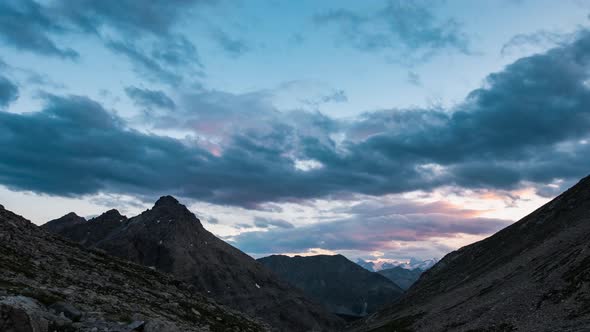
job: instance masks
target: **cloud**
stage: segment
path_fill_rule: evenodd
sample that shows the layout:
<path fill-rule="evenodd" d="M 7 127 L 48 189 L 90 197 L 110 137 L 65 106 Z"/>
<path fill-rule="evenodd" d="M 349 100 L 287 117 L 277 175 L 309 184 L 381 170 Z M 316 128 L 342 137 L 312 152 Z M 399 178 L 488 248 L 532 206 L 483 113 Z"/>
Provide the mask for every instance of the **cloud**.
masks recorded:
<path fill-rule="evenodd" d="M 453 19 L 440 20 L 431 9 L 435 4 L 431 1 L 414 1 L 390 0 L 384 7 L 366 14 L 344 9 L 336 9 L 314 16 L 314 22 L 321 26 L 332 25 L 337 27 L 339 35 L 348 43 L 359 50 L 369 52 L 393 52 L 400 60 L 407 61 L 407 57 L 417 60 L 424 60 L 445 49 L 450 49 L 469 54 L 469 42 L 466 34 L 462 32 L 460 24 Z"/>
<path fill-rule="evenodd" d="M 0 150 L 3 157 L 0 163 L 0 181 L 10 187 L 63 196 L 77 196 L 102 191 L 118 193 L 125 192 L 137 195 L 151 191 L 156 192 L 169 186 L 183 186 L 179 176 L 162 176 L 165 172 L 176 173 L 177 162 L 197 165 L 203 158 L 207 158 L 208 154 L 193 148 L 188 148 L 176 140 L 139 133 L 124 126 L 123 121 L 105 110 L 98 103 L 83 97 L 61 97 L 49 96 L 44 111 L 26 114 L 0 113 Z"/>
<path fill-rule="evenodd" d="M 420 76 L 416 72 L 412 71 L 408 71 L 407 78 L 407 82 L 415 86 L 421 86 L 422 84 Z"/>
<path fill-rule="evenodd" d="M 501 47 L 501 55 L 507 55 L 513 53 L 518 50 L 522 50 L 530 46 L 537 47 L 543 47 L 544 49 L 568 42 L 570 42 L 577 36 L 574 34 L 569 34 L 561 33 L 554 31 L 540 30 L 533 33 L 523 34 L 518 34 L 514 36 Z"/>
<path fill-rule="evenodd" d="M 136 45 L 128 42 L 111 41 L 106 44 L 108 48 L 117 53 L 126 56 L 133 64 L 137 73 L 155 82 L 161 81 L 170 84 L 177 84 L 183 79 L 180 75 L 169 69 L 161 65 L 150 56 L 146 55 L 145 51 L 140 48 Z"/>
<path fill-rule="evenodd" d="M 314 98 L 310 98 L 300 99 L 301 102 L 305 105 L 311 106 L 314 109 L 318 109 L 320 105 L 328 103 L 344 103 L 348 102 L 348 96 L 344 90 L 333 90 L 327 93 L 318 95 Z"/>
<path fill-rule="evenodd" d="M 284 220 L 278 219 L 272 219 L 260 217 L 255 217 L 254 224 L 256 227 L 263 228 L 273 228 L 273 227 L 286 229 L 293 228 L 294 228 L 294 225 Z"/>
<path fill-rule="evenodd" d="M 214 29 L 211 34 L 213 39 L 226 53 L 235 58 L 243 55 L 251 50 L 251 46 L 248 45 L 244 40 L 237 38 L 232 37 L 221 29 Z"/>
<path fill-rule="evenodd" d="M 269 202 L 296 201 L 321 197 L 339 197 L 360 194 L 379 196 L 389 194 L 451 186 L 470 189 L 484 188 L 509 190 L 524 186 L 538 186 L 539 192 L 548 193 L 541 187 L 560 181 L 568 183 L 587 174 L 590 161 L 590 92 L 588 85 L 590 69 L 590 32 L 581 32 L 575 41 L 540 54 L 519 59 L 501 71 L 489 75 L 482 87 L 471 92 L 464 101 L 450 109 L 399 109 L 368 112 L 354 120 L 335 120 L 318 112 L 280 111 L 270 103 L 268 92 L 236 94 L 204 90 L 179 93 L 176 110 L 165 115 L 156 115 L 145 125 L 164 130 L 188 131 L 193 134 L 182 140 L 144 133 L 129 128 L 124 120 L 105 110 L 100 104 L 83 97 L 48 97 L 48 106 L 38 112 L 23 114 L 0 113 L 0 182 L 13 188 L 57 195 L 74 195 L 110 192 L 142 196 L 171 194 L 203 201 L 253 208 Z M 308 161 L 321 166 L 299 170 L 297 161 Z"/>
<path fill-rule="evenodd" d="M 177 24 L 183 20 L 184 14 L 199 5 L 212 4 L 216 1 L 202 0 L 177 0 L 167 1 L 159 0 L 146 2 L 137 0 L 105 1 L 79 0 L 63 0 L 48 2 L 39 2 L 32 0 L 15 1 L 9 0 L 0 3 L 0 37 L 7 44 L 19 49 L 30 51 L 39 54 L 74 59 L 80 56 L 77 52 L 67 47 L 58 46 L 53 39 L 66 35 L 87 35 L 96 37 L 114 52 L 128 57 L 134 64 L 136 71 L 152 80 L 159 80 L 171 84 L 176 84 L 181 81 L 181 72 L 190 76 L 203 74 L 198 71 L 202 66 L 195 46 L 184 35 L 174 31 Z"/>
<path fill-rule="evenodd" d="M 368 200 L 365 206 L 361 203 L 350 210 L 351 217 L 327 222 L 320 222 L 309 225 L 293 228 L 276 228 L 265 231 L 253 231 L 241 233 L 233 238 L 233 243 L 244 251 L 256 254 L 264 254 L 284 252 L 303 252 L 311 248 L 336 251 L 348 250 L 365 251 L 399 251 L 408 243 L 424 241 L 428 241 L 434 238 L 451 238 L 464 234 L 481 236 L 493 233 L 512 223 L 506 220 L 471 217 L 466 216 L 462 211 L 455 211 L 446 203 L 437 203 L 426 205 L 404 201 L 402 209 L 388 207 L 386 203 Z M 368 209 L 368 205 L 378 207 L 378 211 Z"/>
<path fill-rule="evenodd" d="M 175 68 L 191 68 L 191 66 L 199 68 L 203 67 L 196 48 L 187 38 L 181 35 L 172 35 L 165 39 L 159 41 L 153 45 L 151 54 L 154 59 Z"/>
<path fill-rule="evenodd" d="M 17 86 L 11 81 L 5 77 L 0 75 L 0 108 L 6 107 L 18 98 L 19 90 Z"/>
<path fill-rule="evenodd" d="M 62 58 L 75 59 L 80 56 L 77 52 L 69 48 L 59 47 L 54 41 L 50 34 L 60 35 L 67 32 L 67 28 L 60 23 L 60 21 L 49 15 L 48 11 L 35 1 L 31 0 L 8 0 L 0 2 L 0 37 L 6 44 L 21 50 L 25 50 L 44 55 L 61 57 Z"/>
<path fill-rule="evenodd" d="M 168 36 L 175 25 L 183 19 L 182 15 L 187 12 L 195 6 L 216 3 L 211 0 L 156 0 L 147 2 L 138 0 L 103 1 L 83 0 L 61 0 L 54 4 L 53 8 L 82 30 L 92 33 L 100 33 L 102 28 L 107 27 L 115 29 L 120 33 L 129 37 L 138 37 L 145 33 Z"/>
<path fill-rule="evenodd" d="M 137 73 L 153 81 L 161 81 L 169 84 L 176 85 L 182 80 L 183 74 L 190 76 L 202 74 L 197 70 L 203 66 L 195 46 L 182 34 L 177 33 L 173 30 L 183 19 L 183 14 L 190 11 L 193 7 L 216 2 L 205 0 L 179 0 L 167 1 L 159 0 L 147 2 L 135 0 L 125 0 L 116 2 L 84 0 L 80 1 L 72 0 L 63 0 L 56 4 L 54 10 L 79 30 L 99 37 L 112 51 L 125 56 L 134 64 Z M 114 35 L 109 31 L 115 31 Z"/>
<path fill-rule="evenodd" d="M 143 89 L 132 86 L 125 88 L 126 94 L 139 106 L 149 109 L 153 107 L 172 110 L 176 108 L 176 105 L 173 100 L 169 97 L 162 91 L 157 90 Z"/>

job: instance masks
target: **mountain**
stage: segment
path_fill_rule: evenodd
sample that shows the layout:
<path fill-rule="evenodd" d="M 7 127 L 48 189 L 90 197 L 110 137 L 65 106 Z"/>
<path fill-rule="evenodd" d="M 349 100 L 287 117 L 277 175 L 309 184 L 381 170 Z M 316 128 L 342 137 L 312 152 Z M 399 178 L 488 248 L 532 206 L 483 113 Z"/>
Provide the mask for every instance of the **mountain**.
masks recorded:
<path fill-rule="evenodd" d="M 80 224 L 86 223 L 86 219 L 77 215 L 77 214 L 71 212 L 58 219 L 53 220 L 45 224 L 44 227 L 47 230 L 55 233 L 63 231 L 66 228 Z"/>
<path fill-rule="evenodd" d="M 77 223 L 62 229 L 59 233 L 88 247 L 102 249 L 108 253 L 170 274 L 179 279 L 190 283 L 199 291 L 228 306 L 264 320 L 277 331 L 306 331 L 315 330 L 328 331 L 338 329 L 344 324 L 339 318 L 331 314 L 320 305 L 306 298 L 303 292 L 286 283 L 251 257 L 221 240 L 205 229 L 195 215 L 171 196 L 166 196 L 159 199 L 152 208 L 135 217 L 127 219 L 114 210 L 108 212 L 85 223 Z M 47 228 L 51 228 L 52 222 L 47 224 Z"/>
<path fill-rule="evenodd" d="M 356 264 L 371 272 L 375 272 L 375 263 L 369 261 L 365 261 L 365 260 L 359 258 L 358 260 L 357 258 Z"/>
<path fill-rule="evenodd" d="M 95 246 L 101 240 L 108 236 L 114 230 L 127 223 L 127 217 L 123 216 L 116 210 L 112 209 L 95 218 L 86 221 L 84 218 L 78 217 L 73 213 L 68 214 L 60 218 L 48 222 L 41 226 L 43 228 L 47 230 L 61 235 L 74 240 L 79 243 L 88 246 Z M 77 217 L 72 217 L 72 215 Z"/>
<path fill-rule="evenodd" d="M 429 269 L 437 263 L 438 261 L 436 258 L 421 260 L 414 258 L 410 258 L 409 262 L 404 264 L 399 265 L 397 266 L 403 267 L 403 268 L 412 270 L 419 269 L 423 271 L 425 271 Z M 395 265 L 389 265 L 384 264 L 382 267 L 383 269 L 395 267 Z"/>
<path fill-rule="evenodd" d="M 85 249 L 74 243 L 41 229 L 22 217 L 7 210 L 0 206 L 0 331 L 62 332 L 77 331 L 161 332 L 202 331 L 263 331 L 268 330 L 262 324 L 218 304 L 194 291 L 190 285 L 172 279 L 168 276 L 157 271 L 110 256 L 98 251 Z M 73 216 L 69 216 L 73 224 L 79 224 Z"/>
<path fill-rule="evenodd" d="M 411 269 L 402 268 L 400 265 L 395 267 L 381 270 L 377 272 L 393 282 L 404 290 L 409 289 L 411 285 L 415 283 L 423 272 L 421 269 L 417 268 L 410 270 Z"/>
<path fill-rule="evenodd" d="M 341 255 L 330 256 L 322 255 L 303 257 L 299 256 L 291 257 L 280 255 L 274 255 L 257 260 L 264 265 L 297 287 L 301 289 L 312 298 L 322 303 L 331 311 L 340 315 L 357 316 L 362 316 L 375 311 L 384 304 L 390 303 L 396 299 L 402 294 L 403 290 L 388 279 L 376 273 L 368 271 Z"/>
<path fill-rule="evenodd" d="M 590 331 L 590 177 L 586 177 L 570 189 L 534 212 L 490 237 L 450 253 L 434 266 L 423 274 L 419 280 L 398 303 L 365 319 L 352 327 L 352 331 L 563 331 Z"/>
<path fill-rule="evenodd" d="M 435 265 L 439 261 L 435 258 L 423 260 L 420 260 L 413 257 L 406 261 L 378 261 L 376 262 L 366 261 L 362 259 L 358 259 L 356 263 L 362 267 L 372 272 L 377 272 L 381 270 L 393 268 L 398 266 L 407 269 L 412 270 L 419 269 L 425 271 Z"/>

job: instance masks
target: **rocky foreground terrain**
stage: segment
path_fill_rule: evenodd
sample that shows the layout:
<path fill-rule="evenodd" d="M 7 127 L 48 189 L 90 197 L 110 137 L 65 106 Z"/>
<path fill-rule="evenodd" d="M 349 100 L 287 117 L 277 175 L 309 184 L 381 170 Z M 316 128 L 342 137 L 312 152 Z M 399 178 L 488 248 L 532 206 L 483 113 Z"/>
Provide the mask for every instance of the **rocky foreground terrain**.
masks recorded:
<path fill-rule="evenodd" d="M 152 269 L 106 255 L 103 251 L 90 250 L 46 231 L 0 206 L 0 332 L 29 332 L 112 331 L 127 332 L 134 331 L 157 332 L 212 331 L 267 331 L 269 327 L 244 315 L 231 310 L 197 293 L 193 287 Z"/>
<path fill-rule="evenodd" d="M 171 275 L 192 285 L 201 293 L 211 297 L 220 303 L 265 321 L 275 331 L 342 331 L 344 322 L 317 303 L 307 298 L 302 291 L 285 282 L 254 259 L 218 238 L 204 228 L 193 213 L 171 196 L 166 196 L 159 199 L 151 209 L 145 211 L 139 215 L 128 219 L 115 210 L 111 210 L 96 218 L 86 221 L 82 221 L 71 214 L 45 224 L 43 228 L 54 231 L 89 248 L 98 248 L 108 253 Z"/>
<path fill-rule="evenodd" d="M 561 195 L 523 219 L 486 239 L 462 248 L 449 254 L 433 267 L 425 272 L 398 303 L 355 324 L 350 331 L 590 331 L 590 176 Z"/>
<path fill-rule="evenodd" d="M 257 260 L 283 278 L 304 291 L 310 297 L 325 305 L 330 311 L 340 315 L 349 316 L 364 316 L 387 304 L 394 302 L 403 293 L 402 289 L 390 280 L 379 274 L 365 269 L 341 255 L 320 255 L 304 257 L 300 256 L 290 257 L 282 255 L 274 255 Z"/>

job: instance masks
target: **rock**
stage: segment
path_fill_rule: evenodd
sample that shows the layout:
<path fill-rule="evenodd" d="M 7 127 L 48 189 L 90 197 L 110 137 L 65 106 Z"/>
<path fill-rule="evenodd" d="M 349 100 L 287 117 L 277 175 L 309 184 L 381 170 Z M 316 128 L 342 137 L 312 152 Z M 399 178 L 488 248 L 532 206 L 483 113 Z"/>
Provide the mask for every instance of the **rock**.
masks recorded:
<path fill-rule="evenodd" d="M 143 332 L 181 332 L 181 330 L 174 324 L 169 322 L 165 322 L 160 320 L 152 320 L 148 322 L 147 322 L 144 327 Z"/>
<path fill-rule="evenodd" d="M 48 332 L 49 323 L 47 319 L 45 319 L 46 314 L 43 308 L 36 300 L 22 296 L 8 296 L 10 297 L 5 297 L 0 300 L 0 331 L 31 332 Z"/>
<path fill-rule="evenodd" d="M 57 314 L 59 314 L 63 313 L 65 317 L 69 318 L 70 319 L 75 322 L 79 321 L 81 319 L 82 315 L 80 311 L 70 304 L 61 302 L 58 302 L 53 304 L 48 308 L 52 310 Z"/>
<path fill-rule="evenodd" d="M 144 329 L 145 322 L 143 321 L 134 321 L 126 326 L 129 331 L 143 331 Z"/>

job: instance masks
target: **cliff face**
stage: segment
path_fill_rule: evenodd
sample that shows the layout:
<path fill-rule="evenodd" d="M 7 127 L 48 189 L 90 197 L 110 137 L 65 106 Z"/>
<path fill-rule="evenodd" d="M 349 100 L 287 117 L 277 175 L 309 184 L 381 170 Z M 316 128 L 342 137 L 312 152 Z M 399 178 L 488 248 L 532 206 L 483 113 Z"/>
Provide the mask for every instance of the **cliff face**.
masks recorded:
<path fill-rule="evenodd" d="M 263 324 L 220 305 L 197 293 L 190 285 L 177 281 L 157 271 L 107 255 L 100 251 L 89 250 L 39 228 L 23 218 L 0 207 L 0 331 L 104 331 L 143 331 L 147 332 L 164 331 L 263 331 L 268 330 Z"/>
<path fill-rule="evenodd" d="M 582 331 L 590 329 L 590 229 L 590 176 L 555 199 L 516 223 L 481 241 L 462 248 L 445 256 L 439 263 L 424 273 L 418 281 L 399 302 L 388 309 L 378 312 L 352 328 L 356 331 L 388 331 L 392 329 L 403 329 L 421 331 L 467 331 L 471 330 L 494 331 Z"/>

